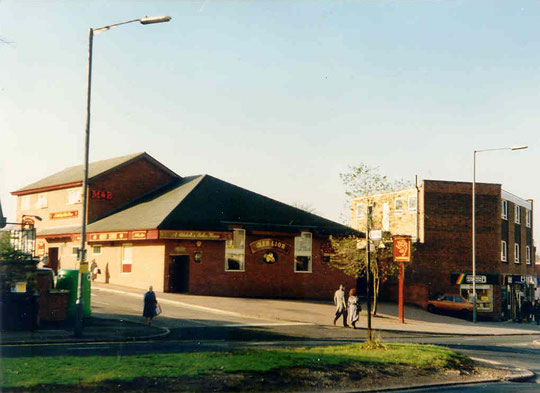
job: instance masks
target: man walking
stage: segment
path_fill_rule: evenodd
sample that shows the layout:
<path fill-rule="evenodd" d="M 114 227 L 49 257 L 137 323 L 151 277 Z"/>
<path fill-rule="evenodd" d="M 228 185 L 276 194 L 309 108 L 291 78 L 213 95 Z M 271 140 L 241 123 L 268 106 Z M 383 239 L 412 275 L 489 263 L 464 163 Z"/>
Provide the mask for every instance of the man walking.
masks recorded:
<path fill-rule="evenodd" d="M 345 287 L 341 283 L 339 289 L 335 291 L 334 298 L 334 302 L 336 306 L 336 310 L 335 317 L 333 322 L 334 326 L 341 315 L 343 319 L 343 326 L 348 328 L 347 321 L 347 305 L 345 297 Z"/>

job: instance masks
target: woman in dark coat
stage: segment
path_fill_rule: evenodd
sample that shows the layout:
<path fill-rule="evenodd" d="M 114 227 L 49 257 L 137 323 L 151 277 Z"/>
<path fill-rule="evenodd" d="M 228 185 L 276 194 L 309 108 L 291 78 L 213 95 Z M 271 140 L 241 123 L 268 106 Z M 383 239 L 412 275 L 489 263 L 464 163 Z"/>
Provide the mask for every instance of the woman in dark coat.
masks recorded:
<path fill-rule="evenodd" d="M 146 319 L 146 323 L 150 326 L 152 318 L 156 316 L 156 313 L 157 301 L 155 293 L 153 292 L 153 288 L 154 287 L 150 286 L 148 291 L 145 293 L 144 298 L 144 304 L 143 315 Z"/>

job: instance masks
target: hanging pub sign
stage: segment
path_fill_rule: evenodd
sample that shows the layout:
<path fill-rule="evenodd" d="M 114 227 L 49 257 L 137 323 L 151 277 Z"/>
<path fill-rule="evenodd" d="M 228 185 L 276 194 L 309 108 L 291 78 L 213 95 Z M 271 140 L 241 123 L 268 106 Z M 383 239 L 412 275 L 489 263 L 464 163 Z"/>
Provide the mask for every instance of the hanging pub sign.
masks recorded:
<path fill-rule="evenodd" d="M 109 191 L 99 190 L 91 190 L 90 197 L 92 199 L 112 200 L 113 198 L 113 193 Z"/>
<path fill-rule="evenodd" d="M 289 255 L 291 248 L 291 246 L 287 244 L 280 240 L 266 238 L 268 239 L 260 239 L 250 243 L 249 246 L 253 254 L 260 251 L 273 250 L 279 251 Z"/>
<path fill-rule="evenodd" d="M 411 238 L 404 236 L 397 236 L 393 238 L 393 256 L 394 262 L 411 262 Z"/>

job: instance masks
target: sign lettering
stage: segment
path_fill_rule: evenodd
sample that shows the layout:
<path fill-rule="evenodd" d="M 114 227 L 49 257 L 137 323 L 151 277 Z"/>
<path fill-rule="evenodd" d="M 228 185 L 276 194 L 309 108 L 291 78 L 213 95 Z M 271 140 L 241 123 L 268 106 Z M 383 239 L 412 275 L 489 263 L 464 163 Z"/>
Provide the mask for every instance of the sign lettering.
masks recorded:
<path fill-rule="evenodd" d="M 163 230 L 159 230 L 159 239 L 180 239 L 203 240 L 232 240 L 232 233 L 224 232 L 195 231 L 185 231 Z"/>
<path fill-rule="evenodd" d="M 274 239 L 260 239 L 250 243 L 249 246 L 253 254 L 259 251 L 271 250 L 275 250 L 280 251 L 286 254 L 290 254 L 291 246 L 280 240 Z"/>
<path fill-rule="evenodd" d="M 74 210 L 76 211 L 67 211 L 50 213 L 49 215 L 50 219 L 62 219 L 73 218 L 78 216 L 78 211 Z"/>
<path fill-rule="evenodd" d="M 90 198 L 95 199 L 112 200 L 113 198 L 113 193 L 109 191 L 99 190 L 91 190 Z"/>

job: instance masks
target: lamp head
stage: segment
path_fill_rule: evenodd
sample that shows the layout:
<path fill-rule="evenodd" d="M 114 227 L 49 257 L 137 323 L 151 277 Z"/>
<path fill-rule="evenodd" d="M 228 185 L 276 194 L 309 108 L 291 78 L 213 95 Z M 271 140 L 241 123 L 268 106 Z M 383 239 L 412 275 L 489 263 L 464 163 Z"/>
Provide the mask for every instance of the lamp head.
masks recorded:
<path fill-rule="evenodd" d="M 524 145 L 522 146 L 515 146 L 510 148 L 510 150 L 521 150 L 528 149 L 528 146 Z"/>
<path fill-rule="evenodd" d="M 145 17 L 139 20 L 141 24 L 145 25 L 148 24 L 160 23 L 169 22 L 172 18 L 169 16 L 163 16 L 159 17 Z"/>

